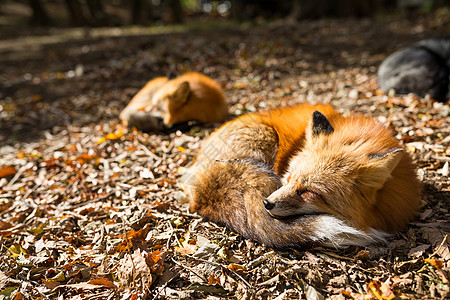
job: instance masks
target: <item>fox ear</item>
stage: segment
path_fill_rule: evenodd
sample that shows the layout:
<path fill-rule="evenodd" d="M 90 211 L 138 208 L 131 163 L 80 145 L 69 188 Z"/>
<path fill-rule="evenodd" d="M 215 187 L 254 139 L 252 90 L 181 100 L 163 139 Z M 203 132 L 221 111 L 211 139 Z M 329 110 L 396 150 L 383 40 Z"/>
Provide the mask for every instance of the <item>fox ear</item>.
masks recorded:
<path fill-rule="evenodd" d="M 369 154 L 369 157 L 372 164 L 376 164 L 380 167 L 387 169 L 389 173 L 390 173 L 394 170 L 401 158 L 404 150 L 401 148 L 393 148 L 381 153 L 371 154 Z"/>
<path fill-rule="evenodd" d="M 333 128 L 328 120 L 323 114 L 318 111 L 314 111 L 312 115 L 312 137 L 315 137 L 321 134 L 329 135 L 330 134 L 334 132 L 334 128 Z"/>
<path fill-rule="evenodd" d="M 187 101 L 190 91 L 190 87 L 189 82 L 185 81 L 187 82 L 183 82 L 177 86 L 170 100 L 178 104 L 182 104 Z"/>
<path fill-rule="evenodd" d="M 360 171 L 361 171 L 360 178 L 364 178 L 364 182 L 367 186 L 371 186 L 378 189 L 390 178 L 393 171 L 396 167 L 403 155 L 403 148 L 393 148 L 382 153 L 370 154 L 368 163 L 363 166 Z"/>

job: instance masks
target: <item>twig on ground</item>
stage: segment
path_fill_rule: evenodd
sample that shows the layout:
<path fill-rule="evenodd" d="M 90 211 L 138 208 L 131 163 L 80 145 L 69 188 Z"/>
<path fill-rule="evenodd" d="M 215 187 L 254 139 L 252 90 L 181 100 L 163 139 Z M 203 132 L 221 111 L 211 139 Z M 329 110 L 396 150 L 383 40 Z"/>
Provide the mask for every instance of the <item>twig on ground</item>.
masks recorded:
<path fill-rule="evenodd" d="M 139 148 L 142 150 L 150 157 L 154 160 L 157 161 L 155 160 L 161 159 L 158 156 L 153 153 L 145 146 L 143 144 L 139 144 Z"/>
<path fill-rule="evenodd" d="M 212 265 L 220 267 L 229 271 L 232 273 L 242 281 L 247 287 L 252 288 L 252 287 L 248 281 L 244 279 L 241 275 L 234 271 L 219 263 L 210 261 L 204 259 L 198 258 L 192 257 L 194 256 L 188 256 L 191 258 L 197 260 L 201 262 L 208 263 Z"/>
<path fill-rule="evenodd" d="M 445 235 L 440 245 L 439 246 L 430 256 L 431 257 L 435 256 L 441 249 L 444 244 L 446 241 L 448 237 L 448 235 Z"/>
<path fill-rule="evenodd" d="M 178 262 L 172 258 L 171 259 L 174 263 L 191 272 L 195 275 L 201 279 L 205 282 L 209 282 L 208 281 L 206 278 L 199 274 L 191 268 L 182 264 Z"/>
<path fill-rule="evenodd" d="M 274 255 L 275 255 L 275 251 L 272 251 L 268 252 L 254 260 L 248 263 L 246 267 L 250 270 L 259 265 L 264 261 L 270 258 Z"/>

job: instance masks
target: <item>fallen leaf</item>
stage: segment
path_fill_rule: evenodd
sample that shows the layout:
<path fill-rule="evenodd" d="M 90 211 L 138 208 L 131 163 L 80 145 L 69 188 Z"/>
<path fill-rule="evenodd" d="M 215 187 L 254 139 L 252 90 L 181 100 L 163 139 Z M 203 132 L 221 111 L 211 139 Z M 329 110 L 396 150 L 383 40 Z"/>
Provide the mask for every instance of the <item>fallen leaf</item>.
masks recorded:
<path fill-rule="evenodd" d="M 17 286 L 11 286 L 6 288 L 1 291 L 0 292 L 1 299 L 2 298 L 7 299 L 11 299 L 11 297 L 13 294 L 18 288 Z"/>
<path fill-rule="evenodd" d="M 360 261 L 368 260 L 370 256 L 369 253 L 369 251 L 365 250 L 360 250 L 356 255 L 354 259 L 357 260 L 362 260 Z"/>
<path fill-rule="evenodd" d="M 448 240 L 448 235 L 443 235 L 441 231 L 437 228 L 426 227 L 419 229 L 419 233 L 421 233 L 423 237 L 431 243 L 433 247 L 434 254 L 436 254 L 440 256 L 444 261 L 446 261 L 450 260 L 450 244 Z"/>
<path fill-rule="evenodd" d="M 66 280 L 66 277 L 63 271 L 62 271 L 58 273 L 53 277 L 48 279 L 48 281 L 53 282 L 62 282 Z"/>
<path fill-rule="evenodd" d="M 133 230 L 126 232 L 126 234 L 123 234 L 116 236 L 121 238 L 125 238 L 123 241 L 114 248 L 114 251 L 118 252 L 122 252 L 127 251 L 127 250 L 132 248 L 135 243 L 144 241 L 150 228 L 148 222 L 143 228 L 137 231 Z"/>
<path fill-rule="evenodd" d="M 242 265 L 234 263 L 232 263 L 228 265 L 227 268 L 233 271 L 239 271 L 246 270 L 246 267 Z"/>
<path fill-rule="evenodd" d="M 10 247 L 5 247 L 8 251 L 12 257 L 18 257 L 20 255 L 26 254 L 26 252 L 19 244 L 15 244 Z"/>
<path fill-rule="evenodd" d="M 153 278 L 151 274 L 151 271 L 147 264 L 144 256 L 144 252 L 137 248 L 132 255 L 127 255 L 119 261 L 117 271 L 117 276 L 122 286 L 127 287 L 140 287 L 143 289 L 149 288 L 153 281 Z"/>
<path fill-rule="evenodd" d="M 436 268 L 436 269 L 441 270 L 443 266 L 443 262 L 442 260 L 430 259 L 426 258 L 428 259 L 424 259 L 424 261 L 428 262 L 430 264 Z"/>
<path fill-rule="evenodd" d="M 58 286 L 61 285 L 61 282 L 49 280 L 42 279 L 44 280 L 42 280 L 44 284 L 47 289 L 51 289 L 52 290 Z"/>
<path fill-rule="evenodd" d="M 197 236 L 197 245 L 201 244 L 200 245 L 200 246 L 197 250 L 193 255 L 193 257 L 206 259 L 213 256 L 220 248 L 220 246 L 212 242 L 207 239 L 200 236 Z"/>
<path fill-rule="evenodd" d="M 97 141 L 97 144 L 100 144 L 106 141 L 107 140 L 114 140 L 118 139 L 124 135 L 123 131 L 122 130 L 118 130 L 113 133 L 110 133 L 105 136 L 101 138 Z"/>
<path fill-rule="evenodd" d="M 190 234 L 191 233 L 187 232 L 181 245 L 183 246 L 181 247 L 177 247 L 175 248 L 178 253 L 182 255 L 187 255 L 194 254 L 197 250 L 198 247 L 195 240 L 190 238 Z"/>
<path fill-rule="evenodd" d="M 0 230 L 6 230 L 12 227 L 14 226 L 10 223 L 2 220 L 0 220 Z"/>
<path fill-rule="evenodd" d="M 430 246 L 431 245 L 424 244 L 417 247 L 413 248 L 409 251 L 408 256 L 417 257 L 415 258 L 422 256 L 426 249 L 427 250 Z"/>
<path fill-rule="evenodd" d="M 447 177 L 448 177 L 450 172 L 449 169 L 449 163 L 448 161 L 444 164 L 443 168 L 438 170 L 437 173 L 443 174 L 441 175 Z"/>
<path fill-rule="evenodd" d="M 443 261 L 442 260 L 430 259 L 424 259 L 424 261 L 425 261 L 433 266 L 437 269 L 441 276 L 441 279 L 444 284 L 448 283 L 448 281 L 447 277 L 445 273 L 442 269 L 444 265 Z"/>
<path fill-rule="evenodd" d="M 0 290 L 2 290 L 8 282 L 9 279 L 7 275 L 1 271 L 0 272 Z"/>
<path fill-rule="evenodd" d="M 80 282 L 82 283 L 70 284 L 61 285 L 58 287 L 63 287 L 77 289 L 85 289 L 90 290 L 94 289 L 103 288 L 103 286 L 101 285 L 90 284 L 85 282 Z"/>
<path fill-rule="evenodd" d="M 308 300 L 323 300 L 326 298 L 321 294 L 313 287 L 311 285 L 305 284 L 304 286 L 305 294 L 305 298 Z"/>
<path fill-rule="evenodd" d="M 16 171 L 14 167 L 10 166 L 0 167 L 0 178 L 3 178 L 8 176 L 15 175 L 16 173 Z"/>
<path fill-rule="evenodd" d="M 229 254 L 228 250 L 224 247 L 222 247 L 222 249 L 221 247 L 217 253 L 217 255 L 225 260 L 228 260 L 230 255 Z"/>
<path fill-rule="evenodd" d="M 368 284 L 369 292 L 378 299 L 383 300 L 390 300 L 403 295 L 400 293 L 396 295 L 391 289 L 391 287 L 386 283 L 381 282 L 377 280 L 373 280 Z"/>
<path fill-rule="evenodd" d="M 14 300 L 24 300 L 25 298 L 21 292 L 17 292 L 13 295 L 15 296 L 11 299 Z"/>
<path fill-rule="evenodd" d="M 208 283 L 212 285 L 215 285 L 220 283 L 220 276 L 217 278 L 215 278 L 215 274 L 211 274 L 208 280 Z"/>
<path fill-rule="evenodd" d="M 146 256 L 146 262 L 150 269 L 152 274 L 160 275 L 163 273 L 164 269 L 164 265 L 165 259 L 167 252 L 164 250 L 156 250 Z"/>
<path fill-rule="evenodd" d="M 105 278 L 94 278 L 88 281 L 89 284 L 97 285 L 101 285 L 110 288 L 117 288 L 117 286 L 111 281 Z"/>
<path fill-rule="evenodd" d="M 208 284 L 194 283 L 187 288 L 190 290 L 200 291 L 216 295 L 220 295 L 223 296 L 230 293 L 218 284 L 212 285 Z"/>

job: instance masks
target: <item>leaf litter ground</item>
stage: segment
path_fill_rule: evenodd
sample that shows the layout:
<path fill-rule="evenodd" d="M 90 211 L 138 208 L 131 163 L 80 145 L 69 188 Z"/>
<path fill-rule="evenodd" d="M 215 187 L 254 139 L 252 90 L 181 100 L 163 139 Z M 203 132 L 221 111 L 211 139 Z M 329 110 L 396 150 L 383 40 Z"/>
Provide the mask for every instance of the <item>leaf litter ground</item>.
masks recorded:
<path fill-rule="evenodd" d="M 450 243 L 449 203 L 450 105 L 410 96 L 385 95 L 377 90 L 376 68 L 387 54 L 424 37 L 450 35 L 449 11 L 438 11 L 434 15 L 410 21 L 398 18 L 387 18 L 377 21 L 313 21 L 294 25 L 276 24 L 240 27 L 234 26 L 189 30 L 178 28 L 173 32 L 163 33 L 144 28 L 75 30 L 39 30 L 2 34 L 0 88 L 0 299 L 190 299 L 194 298 L 279 299 L 301 298 L 314 299 L 371 299 L 416 298 L 439 299 L 449 297 Z M 163 134 L 149 134 L 122 128 L 117 119 L 119 112 L 147 80 L 160 75 L 176 75 L 188 71 L 201 71 L 223 84 L 233 115 L 303 102 L 330 102 L 342 113 L 354 112 L 372 116 L 393 129 L 417 163 L 419 177 L 424 185 L 423 208 L 409 226 L 382 244 L 344 249 L 313 248 L 279 251 L 264 247 L 190 213 L 176 181 L 193 161 L 202 141 L 215 127 L 197 125 Z"/>

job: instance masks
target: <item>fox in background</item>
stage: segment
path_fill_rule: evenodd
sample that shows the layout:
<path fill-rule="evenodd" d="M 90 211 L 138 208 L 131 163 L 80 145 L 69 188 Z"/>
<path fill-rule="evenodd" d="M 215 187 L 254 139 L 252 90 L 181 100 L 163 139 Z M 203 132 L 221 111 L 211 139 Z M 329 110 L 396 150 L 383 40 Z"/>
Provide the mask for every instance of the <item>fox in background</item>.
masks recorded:
<path fill-rule="evenodd" d="M 399 94 L 414 93 L 423 98 L 427 93 L 434 99 L 441 102 L 446 102 L 450 97 L 450 38 L 429 38 L 412 45 L 401 49 L 389 55 L 381 64 L 378 71 L 378 81 L 380 88 L 386 92 L 392 89 Z"/>
<path fill-rule="evenodd" d="M 228 109 L 223 90 L 220 85 L 208 76 L 194 72 L 190 72 L 171 80 L 166 77 L 158 77 L 151 80 L 137 93 L 121 113 L 119 117 L 122 121 L 123 125 L 136 128 L 143 131 L 162 131 L 171 127 L 177 124 L 189 121 L 197 121 L 203 123 L 212 123 L 224 121 L 228 114 Z"/>
<path fill-rule="evenodd" d="M 329 105 L 304 105 L 295 106 L 248 114 L 226 123 L 212 134 L 204 143 L 193 165 L 182 178 L 184 189 L 190 200 L 190 210 L 198 213 L 211 221 L 223 224 L 245 237 L 275 248 L 297 247 L 312 244 L 340 247 L 355 245 L 363 246 L 381 240 L 405 226 L 419 208 L 421 188 L 410 157 L 401 147 L 390 131 L 374 120 L 360 115 L 341 116 Z"/>

